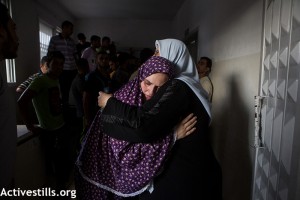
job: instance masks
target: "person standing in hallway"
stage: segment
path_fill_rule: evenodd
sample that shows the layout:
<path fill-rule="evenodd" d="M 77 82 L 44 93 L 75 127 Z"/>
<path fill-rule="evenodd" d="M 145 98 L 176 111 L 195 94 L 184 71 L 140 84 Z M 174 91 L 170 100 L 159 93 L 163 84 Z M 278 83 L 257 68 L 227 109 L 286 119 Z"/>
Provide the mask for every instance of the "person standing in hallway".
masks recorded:
<path fill-rule="evenodd" d="M 87 47 L 87 48 L 83 50 L 81 58 L 83 58 L 87 60 L 89 65 L 89 72 L 90 72 L 94 71 L 97 67 L 97 61 L 96 63 L 97 53 L 97 48 L 99 48 L 101 43 L 101 39 L 100 37 L 96 35 L 92 35 L 90 39 L 91 43 L 90 47 Z"/>
<path fill-rule="evenodd" d="M 110 91 L 110 92 L 115 90 L 112 87 L 112 81 L 109 76 L 109 69 L 108 54 L 105 52 L 99 52 L 97 55 L 97 68 L 93 71 L 87 74 L 85 84 L 84 82 L 83 95 L 83 105 L 85 122 L 85 126 L 88 127 L 90 126 L 96 114 L 99 109 L 97 103 L 98 92 L 103 90 Z"/>
<path fill-rule="evenodd" d="M 76 44 L 77 52 L 77 57 L 80 58 L 81 58 L 82 54 L 82 53 L 86 48 L 90 47 L 91 43 L 87 41 L 86 42 L 86 37 L 84 33 L 78 33 L 77 35 L 78 43 Z"/>
<path fill-rule="evenodd" d="M 72 117 L 72 121 L 73 127 L 75 123 L 76 131 L 77 142 L 77 146 L 81 146 L 79 144 L 80 137 L 82 133 L 84 130 L 84 119 L 83 100 L 83 90 L 85 82 L 85 78 L 86 76 L 89 72 L 89 65 L 87 60 L 83 58 L 80 58 L 77 62 L 77 67 L 78 73 L 74 79 L 71 86 L 71 94 L 73 97 L 76 109 L 76 117 Z"/>
<path fill-rule="evenodd" d="M 51 38 L 49 43 L 48 52 L 59 51 L 63 54 L 65 58 L 65 62 L 63 67 L 63 71 L 59 78 L 59 80 L 61 91 L 62 99 L 64 114 L 67 115 L 69 107 L 69 95 L 71 84 L 77 73 L 76 62 L 77 50 L 75 41 L 70 37 L 73 33 L 73 24 L 69 21 L 64 21 L 61 26 L 62 31 L 60 34 L 56 35 Z"/>
<path fill-rule="evenodd" d="M 67 129 L 65 121 L 63 117 L 59 86 L 59 77 L 62 71 L 65 59 L 62 53 L 58 51 L 54 51 L 47 54 L 47 65 L 49 69 L 47 73 L 34 79 L 26 91 L 24 91 L 18 101 L 19 109 L 27 129 L 34 134 L 41 134 L 40 137 L 41 143 L 44 150 L 47 171 L 49 175 L 54 175 L 56 180 L 56 189 L 65 189 L 67 181 L 68 181 L 72 163 L 69 152 L 71 144 L 71 132 Z M 35 125 L 30 115 L 30 111 L 28 109 L 28 105 L 32 103 L 40 126 Z"/>
<path fill-rule="evenodd" d="M 213 92 L 213 84 L 209 76 L 209 75 L 211 71 L 212 65 L 212 61 L 210 58 L 206 57 L 201 57 L 196 66 L 197 66 L 197 69 L 200 80 L 200 82 L 202 86 L 208 94 L 209 100 L 211 102 L 212 102 Z"/>
<path fill-rule="evenodd" d="M 0 190 L 5 189 L 12 189 L 13 185 L 14 172 L 15 168 L 16 150 L 17 133 L 16 122 L 16 114 L 14 105 L 15 101 L 13 96 L 9 94 L 6 78 L 5 79 L 6 75 L 2 72 L 6 71 L 2 67 L 0 70 L 0 164 Z M 16 32 L 16 25 L 9 14 L 7 7 L 0 2 L 0 60 L 1 62 L 6 59 L 13 59 L 17 57 L 17 52 L 19 44 L 18 38 Z M 6 197 L 0 197 L 4 199 Z"/>
<path fill-rule="evenodd" d="M 101 45 L 98 50 L 98 52 L 103 51 L 110 55 L 115 55 L 116 53 L 115 49 L 114 48 L 114 47 L 111 42 L 111 38 L 107 36 L 103 36 L 102 38 Z"/>

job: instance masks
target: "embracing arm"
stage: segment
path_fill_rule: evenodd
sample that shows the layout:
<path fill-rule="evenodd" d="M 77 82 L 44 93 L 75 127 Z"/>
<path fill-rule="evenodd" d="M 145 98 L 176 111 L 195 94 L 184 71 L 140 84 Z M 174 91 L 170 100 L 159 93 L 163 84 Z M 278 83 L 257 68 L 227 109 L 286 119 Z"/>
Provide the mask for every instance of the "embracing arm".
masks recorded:
<path fill-rule="evenodd" d="M 40 133 L 40 128 L 34 124 L 31 113 L 30 113 L 29 109 L 29 105 L 36 94 L 36 92 L 28 88 L 23 92 L 23 93 L 18 100 L 18 105 L 20 113 L 23 119 L 27 129 L 33 133 L 33 134 L 37 134 Z"/>
<path fill-rule="evenodd" d="M 196 116 L 192 113 L 191 113 L 176 125 L 174 130 L 176 135 L 176 140 L 182 139 L 194 132 L 196 129 L 195 124 L 196 126 L 197 120 L 197 116 Z"/>
<path fill-rule="evenodd" d="M 114 98 L 109 99 L 102 113 L 103 127 L 106 134 L 117 139 L 133 142 L 151 142 L 171 132 L 175 126 L 181 119 L 181 118 L 187 114 L 189 100 L 187 102 L 187 86 L 182 82 L 178 80 L 171 80 L 161 87 L 154 97 L 148 101 L 141 107 L 130 106 Z"/>

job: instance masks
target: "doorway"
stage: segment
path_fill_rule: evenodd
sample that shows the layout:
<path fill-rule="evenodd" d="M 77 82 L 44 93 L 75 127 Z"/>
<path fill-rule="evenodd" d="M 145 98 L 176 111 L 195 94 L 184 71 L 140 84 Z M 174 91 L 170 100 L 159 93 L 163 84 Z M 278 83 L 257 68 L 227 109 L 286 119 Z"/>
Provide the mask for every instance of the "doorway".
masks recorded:
<path fill-rule="evenodd" d="M 195 63 L 197 63 L 198 45 L 198 31 L 194 31 L 191 33 L 190 34 L 187 28 L 185 35 L 186 35 L 184 41 L 194 62 Z"/>

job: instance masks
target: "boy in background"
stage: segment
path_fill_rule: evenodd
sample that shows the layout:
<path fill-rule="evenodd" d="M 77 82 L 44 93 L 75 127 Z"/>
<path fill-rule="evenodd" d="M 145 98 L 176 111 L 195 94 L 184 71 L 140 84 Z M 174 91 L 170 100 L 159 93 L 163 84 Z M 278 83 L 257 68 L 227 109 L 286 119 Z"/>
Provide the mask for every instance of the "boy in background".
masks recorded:
<path fill-rule="evenodd" d="M 23 93 L 35 78 L 42 75 L 47 73 L 48 69 L 46 62 L 47 60 L 47 56 L 43 56 L 40 62 L 40 70 L 39 72 L 32 75 L 26 80 L 17 87 L 16 90 L 17 93 Z"/>
<path fill-rule="evenodd" d="M 40 134 L 40 139 L 42 147 L 43 147 L 46 161 L 46 168 L 48 175 L 54 175 L 56 182 L 55 188 L 59 190 L 65 189 L 69 176 L 70 169 L 70 165 L 68 153 L 69 144 L 68 143 L 68 132 L 65 125 L 65 121 L 63 115 L 62 103 L 60 95 L 59 81 L 59 77 L 62 72 L 65 59 L 63 54 L 58 51 L 48 52 L 47 59 L 48 72 L 44 75 L 36 77 L 29 86 L 22 94 L 18 101 L 19 109 L 28 130 L 35 134 Z M 39 124 L 39 126 L 34 124 L 29 111 L 28 106 L 32 101 Z"/>

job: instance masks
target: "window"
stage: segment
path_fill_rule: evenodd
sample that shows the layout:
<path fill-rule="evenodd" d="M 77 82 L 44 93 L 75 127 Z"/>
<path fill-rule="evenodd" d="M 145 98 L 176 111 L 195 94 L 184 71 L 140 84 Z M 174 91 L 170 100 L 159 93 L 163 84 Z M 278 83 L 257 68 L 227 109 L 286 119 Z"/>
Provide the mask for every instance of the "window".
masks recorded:
<path fill-rule="evenodd" d="M 6 59 L 5 62 L 6 60 L 5 64 L 6 66 L 7 82 L 10 83 L 16 83 L 16 79 L 15 66 L 15 60 L 13 59 Z"/>
<path fill-rule="evenodd" d="M 44 23 L 40 22 L 39 25 L 39 31 L 40 47 L 40 58 L 41 58 L 46 55 L 48 50 L 49 42 L 52 36 L 52 28 L 48 26 Z"/>
<path fill-rule="evenodd" d="M 16 81 L 15 64 L 15 60 L 13 59 L 6 59 L 5 62 L 6 69 L 7 81 L 9 83 L 15 83 Z M 1 0 L 1 4 L 2 2 L 8 9 L 11 16 L 12 16 L 11 8 L 11 4 L 10 0 Z"/>

